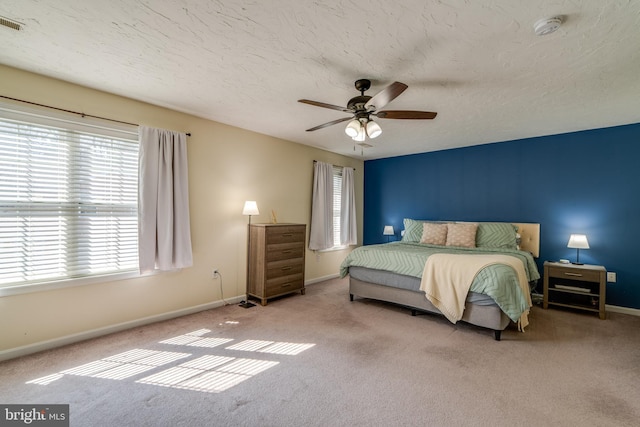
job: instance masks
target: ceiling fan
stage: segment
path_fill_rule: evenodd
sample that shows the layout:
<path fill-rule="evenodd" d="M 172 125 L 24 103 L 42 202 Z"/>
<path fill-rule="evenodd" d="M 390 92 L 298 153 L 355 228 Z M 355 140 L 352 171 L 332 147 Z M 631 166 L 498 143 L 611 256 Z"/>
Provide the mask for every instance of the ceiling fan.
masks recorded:
<path fill-rule="evenodd" d="M 351 116 L 335 120 L 307 129 L 307 131 L 313 131 L 328 127 L 342 122 L 349 121 L 344 132 L 355 141 L 360 142 L 364 141 L 366 137 L 375 138 L 382 133 L 381 127 L 372 120 L 372 116 L 382 119 L 409 119 L 416 120 L 436 118 L 437 112 L 431 112 L 404 110 L 379 110 L 409 88 L 406 84 L 399 82 L 392 83 L 372 97 L 363 94 L 372 86 L 369 79 L 360 79 L 355 82 L 355 87 L 361 94 L 350 99 L 345 107 L 304 99 L 297 100 L 299 102 L 316 106 L 340 111 L 351 114 Z"/>

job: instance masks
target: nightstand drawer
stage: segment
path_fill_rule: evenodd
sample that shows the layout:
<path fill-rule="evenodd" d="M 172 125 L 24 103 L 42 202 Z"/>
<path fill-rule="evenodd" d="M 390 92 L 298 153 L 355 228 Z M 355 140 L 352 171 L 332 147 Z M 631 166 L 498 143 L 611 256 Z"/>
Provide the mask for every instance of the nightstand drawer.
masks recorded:
<path fill-rule="evenodd" d="M 561 278 L 569 280 L 573 280 L 595 282 L 600 282 L 600 272 L 594 270 L 576 269 L 561 267 L 552 266 L 548 267 L 548 271 L 549 277 Z"/>

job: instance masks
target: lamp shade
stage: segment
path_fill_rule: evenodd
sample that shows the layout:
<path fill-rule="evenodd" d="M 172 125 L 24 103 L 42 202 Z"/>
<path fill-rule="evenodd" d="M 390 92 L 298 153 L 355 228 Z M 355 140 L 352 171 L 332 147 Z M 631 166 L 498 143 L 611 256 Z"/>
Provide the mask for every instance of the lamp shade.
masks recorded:
<path fill-rule="evenodd" d="M 582 234 L 572 234 L 570 237 L 567 247 L 569 248 L 584 249 L 589 249 L 589 246 L 588 241 L 586 235 Z"/>
<path fill-rule="evenodd" d="M 245 201 L 245 202 L 242 214 L 245 215 L 259 215 L 259 212 L 256 201 Z"/>
<path fill-rule="evenodd" d="M 394 229 L 392 225 L 387 225 L 384 227 L 383 234 L 384 235 L 388 236 L 390 235 L 394 235 Z"/>
<path fill-rule="evenodd" d="M 381 134 L 382 130 L 380 126 L 375 122 L 371 120 L 367 123 L 366 127 L 367 133 L 370 138 L 375 138 Z"/>
<path fill-rule="evenodd" d="M 357 135 L 352 138 L 354 141 L 361 142 L 365 141 L 366 137 L 366 131 L 364 126 L 360 126 L 359 130 Z"/>
<path fill-rule="evenodd" d="M 362 126 L 360 122 L 356 119 L 354 119 L 350 121 L 345 129 L 345 133 L 350 137 L 355 138 L 358 134 L 359 133 Z"/>

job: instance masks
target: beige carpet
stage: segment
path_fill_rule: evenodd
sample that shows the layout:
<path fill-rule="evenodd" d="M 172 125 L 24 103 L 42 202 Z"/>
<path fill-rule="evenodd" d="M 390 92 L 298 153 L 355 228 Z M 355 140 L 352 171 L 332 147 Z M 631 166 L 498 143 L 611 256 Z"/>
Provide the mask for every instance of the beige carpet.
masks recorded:
<path fill-rule="evenodd" d="M 640 417 L 640 318 L 612 313 L 603 321 L 590 314 L 534 307 L 526 334 L 507 328 L 501 342 L 494 341 L 492 332 L 465 324 L 452 325 L 442 316 L 426 315 L 412 317 L 406 309 L 361 298 L 349 303 L 346 280 L 337 279 L 309 286 L 306 295 L 294 295 L 249 310 L 233 305 L 140 328 L 33 355 L 0 363 L 0 403 L 70 403 L 71 426 L 439 426 L 520 426 L 539 425 L 570 426 L 636 426 Z"/>

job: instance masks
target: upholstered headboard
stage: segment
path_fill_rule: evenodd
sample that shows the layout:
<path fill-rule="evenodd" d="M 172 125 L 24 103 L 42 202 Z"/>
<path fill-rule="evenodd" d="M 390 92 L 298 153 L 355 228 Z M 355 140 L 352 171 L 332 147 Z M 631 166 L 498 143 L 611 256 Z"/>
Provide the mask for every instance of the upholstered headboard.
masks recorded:
<path fill-rule="evenodd" d="M 520 245 L 521 250 L 530 252 L 535 258 L 539 258 L 540 234 L 540 223 L 511 223 L 518 227 L 518 232 L 521 238 Z"/>

